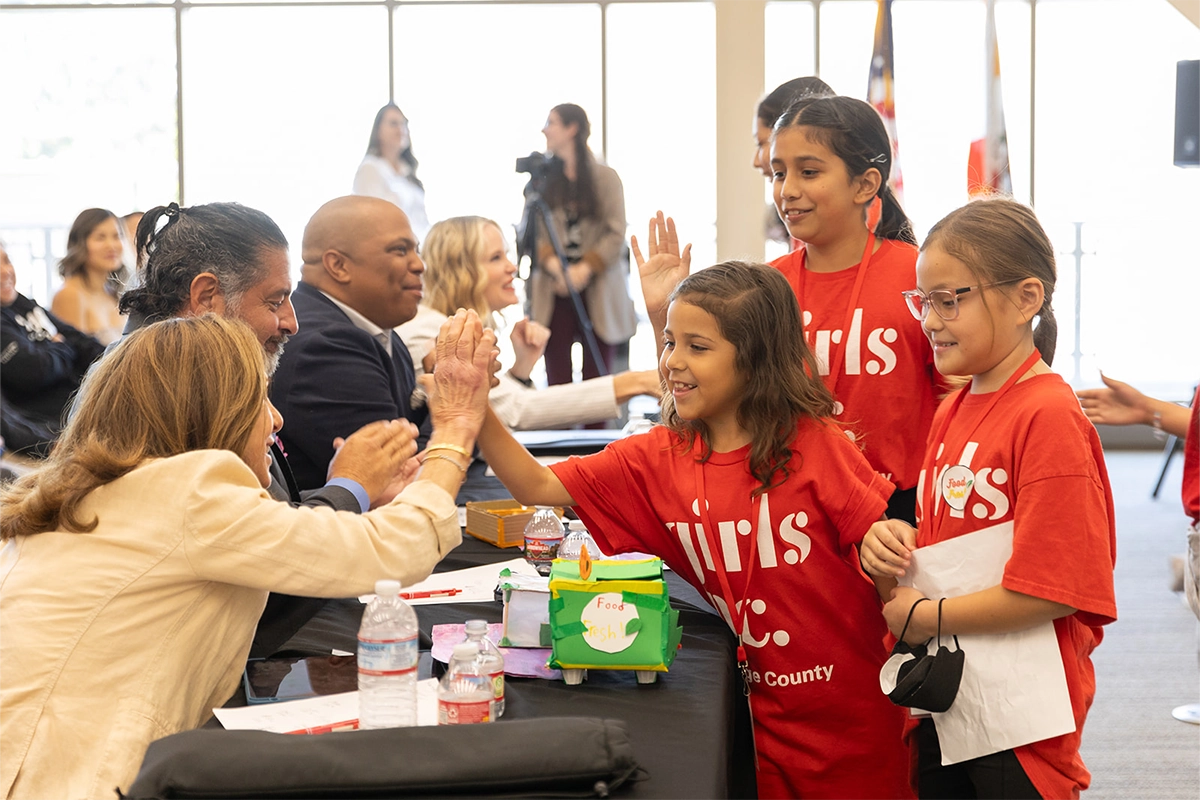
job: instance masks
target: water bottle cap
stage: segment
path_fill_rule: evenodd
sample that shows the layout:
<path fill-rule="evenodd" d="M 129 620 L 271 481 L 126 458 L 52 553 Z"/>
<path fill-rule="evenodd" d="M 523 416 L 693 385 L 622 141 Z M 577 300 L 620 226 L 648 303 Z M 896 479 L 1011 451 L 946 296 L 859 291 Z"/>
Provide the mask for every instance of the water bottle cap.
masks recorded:
<path fill-rule="evenodd" d="M 383 598 L 393 599 L 399 595 L 401 588 L 401 582 L 394 579 L 380 579 L 375 584 L 375 593 L 378 597 Z"/>
<path fill-rule="evenodd" d="M 476 657 L 479 652 L 478 643 L 471 641 L 457 643 L 453 648 L 452 655 L 452 659 L 471 659 Z"/>
<path fill-rule="evenodd" d="M 581 520 L 570 520 L 568 524 L 568 529 L 571 531 L 587 531 L 586 524 Z"/>
<path fill-rule="evenodd" d="M 467 620 L 465 624 L 465 632 L 469 634 L 486 634 L 487 630 L 487 622 L 484 620 L 474 619 L 476 620 Z"/>

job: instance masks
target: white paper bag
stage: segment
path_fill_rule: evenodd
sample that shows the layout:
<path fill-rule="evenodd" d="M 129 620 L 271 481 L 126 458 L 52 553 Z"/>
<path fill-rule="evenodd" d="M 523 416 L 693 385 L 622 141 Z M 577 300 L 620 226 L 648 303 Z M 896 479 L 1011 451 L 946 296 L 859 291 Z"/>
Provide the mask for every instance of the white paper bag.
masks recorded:
<path fill-rule="evenodd" d="M 961 685 L 953 706 L 946 712 L 933 714 L 945 766 L 1075 731 L 1075 724 L 1060 651 L 1052 621 L 1027 630 L 1005 634 L 957 636 L 966 657 Z M 1011 521 L 913 551 L 912 565 L 900 583 L 910 585 L 935 602 L 942 597 L 955 597 L 999 586 L 1012 551 L 1014 525 Z"/>

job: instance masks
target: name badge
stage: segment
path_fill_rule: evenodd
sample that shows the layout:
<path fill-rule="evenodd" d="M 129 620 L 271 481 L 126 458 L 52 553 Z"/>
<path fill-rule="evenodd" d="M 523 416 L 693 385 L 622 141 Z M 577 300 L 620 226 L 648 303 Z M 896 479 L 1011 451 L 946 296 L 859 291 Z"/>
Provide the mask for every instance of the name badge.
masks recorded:
<path fill-rule="evenodd" d="M 962 511 L 966 505 L 975 481 L 974 473 L 967 467 L 962 465 L 955 465 L 947 468 L 943 471 L 940 481 L 940 487 L 943 498 L 950 507 L 956 510 Z"/>

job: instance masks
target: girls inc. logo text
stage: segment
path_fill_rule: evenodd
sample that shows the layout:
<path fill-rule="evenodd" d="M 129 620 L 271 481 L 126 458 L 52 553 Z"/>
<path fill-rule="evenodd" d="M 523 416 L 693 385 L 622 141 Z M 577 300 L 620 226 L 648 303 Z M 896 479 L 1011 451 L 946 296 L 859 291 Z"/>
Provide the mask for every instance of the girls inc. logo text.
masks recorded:
<path fill-rule="evenodd" d="M 897 364 L 896 352 L 888 345 L 898 341 L 898 333 L 896 329 L 888 327 L 872 329 L 864 338 L 869 356 L 864 363 L 862 321 L 863 309 L 855 308 L 846 344 L 842 375 L 859 375 L 865 373 L 871 375 L 886 375 L 893 371 Z M 813 349 L 821 375 L 829 375 L 830 352 L 832 345 L 843 344 L 843 330 L 811 330 L 812 313 L 806 310 L 803 315 L 805 341 Z"/>
<path fill-rule="evenodd" d="M 769 569 L 779 565 L 780 558 L 788 565 L 800 564 L 808 557 L 812 544 L 810 537 L 801 529 L 808 524 L 808 515 L 802 511 L 786 514 L 776 526 L 772 525 L 768 492 L 760 496 L 757 525 L 753 525 L 749 519 L 712 521 L 717 530 L 715 538 L 721 551 L 715 555 L 721 558 L 725 572 L 736 573 L 744 569 L 737 537 L 757 536 L 756 555 L 760 567 Z M 715 571 L 714 555 L 703 527 L 698 501 L 693 501 L 692 509 L 695 519 L 689 521 L 669 522 L 666 527 L 678 538 L 696 576 Z"/>

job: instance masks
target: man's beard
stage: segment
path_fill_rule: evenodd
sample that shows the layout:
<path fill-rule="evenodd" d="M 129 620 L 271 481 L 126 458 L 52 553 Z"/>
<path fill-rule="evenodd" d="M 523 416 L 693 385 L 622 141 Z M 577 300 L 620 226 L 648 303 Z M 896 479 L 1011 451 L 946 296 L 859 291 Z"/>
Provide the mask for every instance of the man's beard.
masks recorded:
<path fill-rule="evenodd" d="M 284 346 L 289 337 L 286 336 L 272 337 L 268 340 L 268 344 L 275 344 L 274 353 L 264 347 L 264 356 L 266 372 L 268 379 L 273 377 L 278 367 L 284 348 Z"/>

